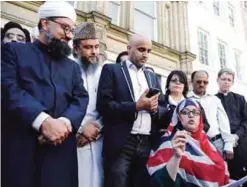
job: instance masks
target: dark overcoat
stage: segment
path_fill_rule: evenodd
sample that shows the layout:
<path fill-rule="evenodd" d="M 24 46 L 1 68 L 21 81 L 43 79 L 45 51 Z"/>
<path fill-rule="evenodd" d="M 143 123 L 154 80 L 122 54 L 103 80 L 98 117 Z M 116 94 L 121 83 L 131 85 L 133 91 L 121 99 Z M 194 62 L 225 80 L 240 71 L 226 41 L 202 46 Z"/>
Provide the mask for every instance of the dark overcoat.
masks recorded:
<path fill-rule="evenodd" d="M 2 125 L 2 187 L 78 187 L 76 140 L 75 134 L 85 114 L 88 101 L 88 93 L 84 88 L 79 65 L 68 58 L 57 60 L 51 58 L 45 45 L 38 41 L 33 44 L 30 43 L 26 44 L 14 43 L 2 45 L 1 77 Z M 33 128 L 32 124 L 36 118 L 41 112 L 45 112 L 54 118 L 65 117 L 71 121 L 73 132 L 61 145 L 56 146 L 49 144 L 41 145 L 37 142 L 37 138 L 41 133 Z"/>

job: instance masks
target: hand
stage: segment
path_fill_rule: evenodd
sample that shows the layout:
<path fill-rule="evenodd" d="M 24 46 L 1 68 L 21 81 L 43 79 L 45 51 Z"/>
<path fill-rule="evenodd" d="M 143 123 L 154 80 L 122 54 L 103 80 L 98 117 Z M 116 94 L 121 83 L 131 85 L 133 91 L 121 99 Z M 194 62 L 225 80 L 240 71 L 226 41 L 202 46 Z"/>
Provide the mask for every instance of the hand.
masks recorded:
<path fill-rule="evenodd" d="M 142 95 L 141 95 L 136 104 L 136 108 L 138 111 L 142 110 L 146 110 L 153 113 L 154 112 L 156 112 L 158 107 L 158 97 L 160 93 L 157 94 L 149 98 L 146 97 L 147 93 L 148 93 L 149 89 L 146 89 Z"/>
<path fill-rule="evenodd" d="M 66 125 L 64 121 L 52 118 L 53 117 L 49 117 L 42 123 L 41 127 L 41 131 L 44 136 L 49 140 L 53 142 L 55 143 L 53 144 L 62 143 L 64 139 L 68 136 L 71 131 L 70 130 Z"/>
<path fill-rule="evenodd" d="M 224 152 L 226 156 L 227 161 L 228 160 L 232 160 L 234 157 L 234 153 L 229 151 L 224 151 Z"/>
<path fill-rule="evenodd" d="M 238 145 L 239 136 L 237 134 L 233 134 L 234 140 L 234 142 L 233 147 L 237 147 Z"/>
<path fill-rule="evenodd" d="M 77 141 L 77 146 L 79 147 L 83 147 L 83 146 L 88 144 L 89 143 L 91 142 L 87 139 L 81 134 L 79 134 L 76 139 Z"/>
<path fill-rule="evenodd" d="M 183 155 L 185 151 L 185 148 L 187 140 L 187 132 L 185 131 L 177 131 L 172 140 L 173 141 L 171 141 L 174 154 L 175 157 L 177 158 L 181 158 Z"/>
<path fill-rule="evenodd" d="M 85 125 L 85 126 L 82 133 L 85 138 L 87 138 L 91 143 L 91 141 L 95 141 L 97 136 L 98 136 L 100 129 L 98 124 L 94 122 L 92 122 L 90 123 Z"/>

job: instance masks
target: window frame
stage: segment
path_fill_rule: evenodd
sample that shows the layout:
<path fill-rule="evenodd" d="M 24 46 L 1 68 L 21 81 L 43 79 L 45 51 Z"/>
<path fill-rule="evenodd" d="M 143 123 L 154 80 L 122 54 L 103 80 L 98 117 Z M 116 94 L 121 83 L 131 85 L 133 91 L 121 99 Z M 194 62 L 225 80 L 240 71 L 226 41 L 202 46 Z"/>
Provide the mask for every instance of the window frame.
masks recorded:
<path fill-rule="evenodd" d="M 243 5 L 246 10 L 247 8 L 247 0 L 246 2 L 245 0 Z"/>
<path fill-rule="evenodd" d="M 201 29 L 198 29 L 197 34 L 198 49 L 198 53 L 199 61 L 200 63 L 205 65 L 209 65 L 209 34 Z M 200 35 L 201 33 L 203 37 L 203 41 L 200 41 L 201 36 Z M 205 36 L 206 38 L 206 43 L 204 40 Z M 202 50 L 203 52 L 200 51 Z M 202 60 L 203 59 L 205 60 Z"/>
<path fill-rule="evenodd" d="M 218 1 L 213 1 L 213 7 L 214 15 L 219 16 L 220 16 L 220 2 Z M 216 11 L 217 9 L 217 13 Z"/>
<path fill-rule="evenodd" d="M 232 27 L 235 27 L 235 11 L 233 6 L 229 3 L 228 6 L 228 16 L 229 22 Z"/>
<path fill-rule="evenodd" d="M 148 38 L 149 36 L 151 40 L 157 41 L 157 1 L 152 1 L 154 4 L 154 15 L 151 15 L 145 12 L 144 11 L 139 9 L 135 6 L 134 9 L 134 13 L 135 15 L 135 11 L 136 11 L 152 19 L 153 21 L 153 36 L 150 37 L 149 35 Z M 134 17 L 134 21 L 135 23 L 135 19 Z M 135 30 L 134 28 L 134 32 L 136 32 Z M 141 34 L 140 32 L 139 34 Z"/>
<path fill-rule="evenodd" d="M 234 55 L 235 65 L 237 78 L 240 80 L 242 80 L 242 76 L 241 65 L 240 56 L 241 56 L 240 52 L 236 51 L 234 51 Z"/>
<path fill-rule="evenodd" d="M 121 5 L 121 1 L 118 2 L 114 1 L 107 1 L 108 3 L 108 14 L 107 14 L 112 20 L 112 22 L 111 23 L 115 25 L 120 26 L 120 17 Z M 110 17 L 109 12 L 109 3 L 111 3 L 115 5 L 117 5 L 117 23 L 115 23 L 114 24 L 113 19 L 114 18 Z"/>
<path fill-rule="evenodd" d="M 226 44 L 224 42 L 220 41 L 217 42 L 218 56 L 220 64 L 220 68 L 223 69 L 221 68 L 226 68 L 227 66 L 227 62 L 226 58 L 227 60 L 226 53 Z M 224 51 L 224 56 L 222 56 L 222 51 Z M 224 60 L 224 62 L 221 61 Z M 223 49 L 225 50 L 222 50 Z M 223 57 L 225 58 L 222 58 Z"/>

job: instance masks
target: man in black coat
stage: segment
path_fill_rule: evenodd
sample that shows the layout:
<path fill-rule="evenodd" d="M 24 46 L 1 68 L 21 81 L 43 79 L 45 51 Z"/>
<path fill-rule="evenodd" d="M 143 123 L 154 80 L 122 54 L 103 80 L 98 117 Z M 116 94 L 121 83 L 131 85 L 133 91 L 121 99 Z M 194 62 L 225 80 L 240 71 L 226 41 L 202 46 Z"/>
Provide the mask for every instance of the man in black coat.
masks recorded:
<path fill-rule="evenodd" d="M 233 85 L 235 74 L 232 70 L 226 68 L 219 71 L 217 80 L 219 87 L 219 91 L 216 95 L 220 99 L 227 114 L 230 122 L 231 132 L 233 134 L 235 142 L 234 145 L 234 159 L 228 161 L 228 164 L 230 173 L 230 177 L 234 179 L 238 179 L 242 177 L 247 175 L 247 156 L 246 158 L 247 152 L 247 104 L 245 98 L 241 95 L 230 91 L 232 85 Z M 245 183 L 245 187 L 247 186 Z"/>
<path fill-rule="evenodd" d="M 68 2 L 50 2 L 43 3 L 39 10 L 39 15 L 40 19 L 39 23 L 40 37 L 32 44 L 13 43 L 4 44 L 1 50 L 2 54 L 1 69 L 1 83 L 2 93 L 1 97 L 2 105 L 2 148 L 2 187 L 78 187 L 78 181 L 76 133 L 86 112 L 88 100 L 88 94 L 84 88 L 79 65 L 67 57 L 71 52 L 68 42 L 72 39 L 75 27 L 76 15 L 74 8 Z"/>
<path fill-rule="evenodd" d="M 145 64 L 151 51 L 152 42 L 147 38 L 139 35 L 134 35 L 130 40 L 128 46 L 128 60 L 122 62 L 118 64 L 106 64 L 103 68 L 100 79 L 99 84 L 97 100 L 97 108 L 99 112 L 103 117 L 104 134 L 103 147 L 105 182 L 105 187 L 142 187 L 149 186 L 149 175 L 146 168 L 146 163 L 150 153 L 151 146 L 157 143 L 159 128 L 155 122 L 159 116 L 158 103 L 158 93 L 149 98 L 146 96 L 150 88 L 161 88 L 154 73 L 145 69 Z"/>

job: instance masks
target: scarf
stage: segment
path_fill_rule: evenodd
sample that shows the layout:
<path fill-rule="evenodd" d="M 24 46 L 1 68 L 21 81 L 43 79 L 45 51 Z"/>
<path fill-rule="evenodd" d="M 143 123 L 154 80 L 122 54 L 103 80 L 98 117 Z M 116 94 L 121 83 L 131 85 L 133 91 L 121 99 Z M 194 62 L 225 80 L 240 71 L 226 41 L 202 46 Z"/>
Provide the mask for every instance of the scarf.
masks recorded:
<path fill-rule="evenodd" d="M 210 187 L 216 187 L 221 186 L 229 182 L 229 175 L 228 170 L 226 164 L 223 159 L 217 151 L 213 144 L 208 140 L 207 136 L 203 130 L 202 114 L 200 117 L 199 126 L 198 130 L 196 132 L 192 132 L 187 141 L 184 155 L 182 156 L 177 175 L 179 175 L 183 183 L 187 186 Z M 181 101 L 174 111 L 172 120 L 167 130 L 169 131 L 161 137 L 160 146 L 155 150 L 151 151 L 151 154 L 147 163 L 147 167 L 150 174 L 151 175 L 160 169 L 164 168 L 173 155 L 173 151 L 171 141 L 177 130 L 184 130 L 179 118 L 178 114 L 185 108 L 190 105 L 196 106 L 200 110 L 200 106 L 194 99 L 191 98 Z"/>

